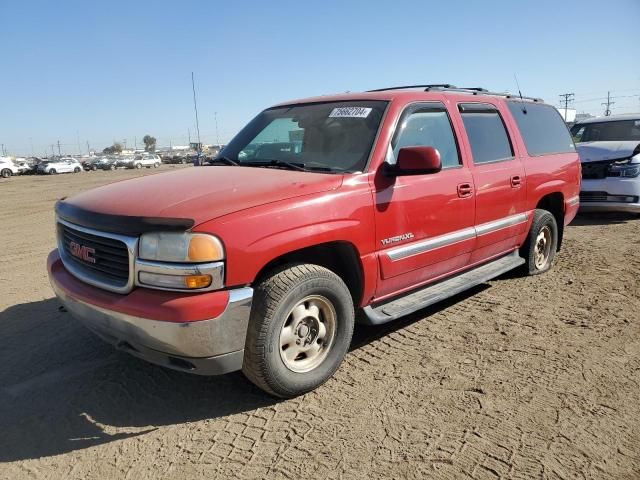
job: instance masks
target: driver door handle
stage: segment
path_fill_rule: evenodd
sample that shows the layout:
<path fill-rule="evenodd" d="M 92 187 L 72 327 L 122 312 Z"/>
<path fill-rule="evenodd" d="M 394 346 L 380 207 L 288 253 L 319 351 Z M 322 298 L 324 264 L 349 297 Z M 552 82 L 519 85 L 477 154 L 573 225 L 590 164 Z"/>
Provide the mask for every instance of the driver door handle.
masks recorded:
<path fill-rule="evenodd" d="M 472 187 L 470 183 L 462 183 L 457 186 L 457 192 L 459 197 L 462 198 L 466 198 L 471 196 L 473 192 L 473 191 Z"/>

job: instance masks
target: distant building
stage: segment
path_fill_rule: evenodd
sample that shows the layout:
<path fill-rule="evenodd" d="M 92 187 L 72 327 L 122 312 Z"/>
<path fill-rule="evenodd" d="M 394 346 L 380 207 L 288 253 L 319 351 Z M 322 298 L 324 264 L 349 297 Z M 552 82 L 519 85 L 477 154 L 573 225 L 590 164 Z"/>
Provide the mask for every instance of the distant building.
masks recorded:
<path fill-rule="evenodd" d="M 563 119 L 564 119 L 565 123 L 572 123 L 576 121 L 576 110 L 574 109 L 567 108 L 567 109 L 560 107 L 556 107 Z"/>

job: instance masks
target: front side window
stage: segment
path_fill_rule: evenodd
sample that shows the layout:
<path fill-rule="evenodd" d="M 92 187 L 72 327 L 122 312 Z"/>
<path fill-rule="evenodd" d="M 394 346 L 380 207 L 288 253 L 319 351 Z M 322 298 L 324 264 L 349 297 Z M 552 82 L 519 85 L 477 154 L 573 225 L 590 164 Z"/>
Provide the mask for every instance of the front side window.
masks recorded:
<path fill-rule="evenodd" d="M 631 141 L 640 140 L 640 119 L 618 120 L 580 124 L 573 125 L 571 133 L 576 143 L 582 142 L 601 141 Z"/>
<path fill-rule="evenodd" d="M 513 158 L 513 150 L 504 124 L 497 110 L 492 105 L 470 104 L 460 104 L 459 108 L 472 151 L 473 160 L 474 164 L 479 164 L 511 159 Z"/>
<path fill-rule="evenodd" d="M 391 144 L 391 148 L 387 158 L 388 163 L 395 164 L 400 149 L 405 147 L 420 146 L 431 146 L 439 151 L 443 169 L 460 166 L 460 159 L 454 133 L 444 105 L 440 104 L 432 105 L 419 105 L 411 108 L 402 117 Z"/>
<path fill-rule="evenodd" d="M 220 152 L 219 156 L 246 166 L 281 166 L 284 162 L 311 170 L 331 172 L 355 172 L 364 171 L 387 104 L 385 101 L 351 101 L 298 105 L 272 108 L 261 113 L 254 119 Z"/>

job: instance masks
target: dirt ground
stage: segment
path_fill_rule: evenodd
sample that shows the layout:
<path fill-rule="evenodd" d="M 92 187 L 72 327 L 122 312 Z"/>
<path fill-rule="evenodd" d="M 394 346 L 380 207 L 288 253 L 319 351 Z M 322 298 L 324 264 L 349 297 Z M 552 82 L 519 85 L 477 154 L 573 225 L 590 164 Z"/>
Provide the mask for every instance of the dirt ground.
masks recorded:
<path fill-rule="evenodd" d="M 15 480 L 30 478 L 46 479 L 319 478 L 611 479 L 640 478 L 640 219 L 622 215 L 579 217 L 566 231 L 565 244 L 551 273 L 529 279 L 510 274 L 386 328 L 358 327 L 351 352 L 335 377 L 319 390 L 293 400 L 277 401 L 253 387 L 239 374 L 207 378 L 166 370 L 114 351 L 60 310 L 46 277 L 45 258 L 54 245 L 53 205 L 56 199 L 118 179 L 157 172 L 150 170 L 13 178 L 0 183 L 0 479 Z"/>

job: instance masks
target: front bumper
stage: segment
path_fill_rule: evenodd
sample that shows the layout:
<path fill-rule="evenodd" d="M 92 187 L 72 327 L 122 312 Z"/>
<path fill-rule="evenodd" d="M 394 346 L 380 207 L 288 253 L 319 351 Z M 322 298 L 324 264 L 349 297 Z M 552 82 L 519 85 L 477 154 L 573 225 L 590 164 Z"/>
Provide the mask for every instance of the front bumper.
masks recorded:
<path fill-rule="evenodd" d="M 580 211 L 587 212 L 630 212 L 640 213 L 640 177 L 632 178 L 609 177 L 602 179 L 584 179 L 582 182 L 581 192 Z"/>
<path fill-rule="evenodd" d="M 87 327 L 106 341 L 131 354 L 150 362 L 174 369 L 202 375 L 217 375 L 241 369 L 244 355 L 244 346 L 254 290 L 247 287 L 233 290 L 196 294 L 179 294 L 171 292 L 138 292 L 140 288 L 128 295 L 112 293 L 90 286 L 73 277 L 64 267 L 56 251 L 50 254 L 48 261 L 49 278 L 54 291 L 61 302 L 72 315 Z M 223 301 L 221 312 L 210 318 L 195 320 L 191 318 L 193 311 L 202 316 L 202 296 L 212 303 Z M 147 311 L 158 318 L 146 318 L 140 314 L 145 312 L 145 302 L 149 302 Z M 194 304 L 190 310 L 190 303 Z"/>

